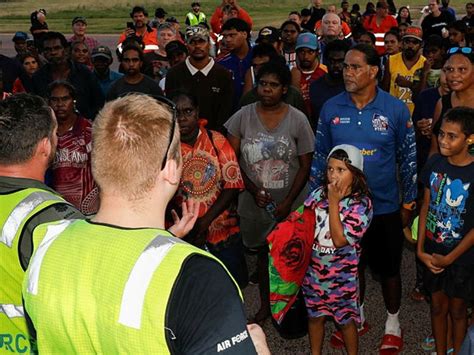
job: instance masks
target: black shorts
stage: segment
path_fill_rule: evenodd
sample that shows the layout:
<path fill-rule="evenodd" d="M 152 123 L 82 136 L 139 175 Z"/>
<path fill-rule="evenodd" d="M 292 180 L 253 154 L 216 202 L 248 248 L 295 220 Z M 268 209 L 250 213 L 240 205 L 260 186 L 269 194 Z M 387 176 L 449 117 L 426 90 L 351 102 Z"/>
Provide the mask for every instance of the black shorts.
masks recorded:
<path fill-rule="evenodd" d="M 389 278 L 397 275 L 400 271 L 404 239 L 400 212 L 398 211 L 392 213 L 374 216 L 370 225 L 366 233 L 363 237 L 361 242 L 362 250 L 361 263 L 367 263 L 373 272 L 383 278 Z"/>
<path fill-rule="evenodd" d="M 450 298 L 461 298 L 468 302 L 474 300 L 474 265 L 451 264 L 442 272 L 438 274 L 433 274 L 426 266 L 424 269 L 423 281 L 425 289 L 430 295 L 438 291 L 442 291 Z"/>

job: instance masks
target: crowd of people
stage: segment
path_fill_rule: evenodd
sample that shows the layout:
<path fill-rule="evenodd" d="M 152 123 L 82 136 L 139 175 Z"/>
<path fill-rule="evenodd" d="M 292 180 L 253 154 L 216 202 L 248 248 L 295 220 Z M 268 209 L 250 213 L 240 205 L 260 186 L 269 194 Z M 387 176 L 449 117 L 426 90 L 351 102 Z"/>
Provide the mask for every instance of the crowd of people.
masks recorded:
<path fill-rule="evenodd" d="M 182 22 L 159 7 L 151 20 L 145 7 L 134 6 L 114 49 L 105 46 L 87 32 L 88 19 L 78 15 L 71 20 L 72 37 L 49 29 L 46 9 L 32 12 L 30 34 L 19 30 L 12 38 L 17 55 L 11 58 L 0 54 L 0 352 L 81 353 L 270 353 L 261 326 L 270 316 L 279 328 L 300 300 L 304 307 L 312 355 L 323 353 L 325 321 L 330 318 L 337 325 L 328 345 L 351 354 L 365 353 L 358 340 L 369 330 L 364 304 L 366 267 L 378 276 L 387 316 L 384 331 L 379 354 L 397 354 L 403 350 L 403 330 L 399 318 L 402 296 L 401 260 L 405 241 L 416 244 L 416 284 L 409 297 L 430 303 L 432 329 L 420 341 L 423 348 L 438 354 L 473 354 L 474 344 L 467 335 L 471 319 L 467 316 L 474 300 L 474 96 L 474 3 L 466 3 L 464 16 L 446 0 L 430 0 L 418 15 L 408 6 L 397 8 L 392 0 L 367 3 L 365 10 L 344 0 L 338 8 L 315 0 L 306 8 L 289 12 L 279 26 L 264 26 L 255 32 L 252 17 L 236 0 L 223 0 L 208 19 L 199 2 L 193 2 Z M 250 282 L 259 286 L 259 310 L 248 318 L 244 313 L 242 291 Z M 115 58 L 119 71 L 110 68 Z"/>

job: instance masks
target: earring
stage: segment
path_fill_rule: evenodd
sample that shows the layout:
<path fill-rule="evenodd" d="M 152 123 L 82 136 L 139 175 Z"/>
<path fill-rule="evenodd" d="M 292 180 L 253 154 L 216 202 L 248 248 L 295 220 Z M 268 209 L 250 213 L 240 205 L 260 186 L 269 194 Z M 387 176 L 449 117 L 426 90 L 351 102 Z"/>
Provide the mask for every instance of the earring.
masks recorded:
<path fill-rule="evenodd" d="M 467 144 L 469 145 L 473 144 L 473 140 L 471 139 L 467 139 Z"/>

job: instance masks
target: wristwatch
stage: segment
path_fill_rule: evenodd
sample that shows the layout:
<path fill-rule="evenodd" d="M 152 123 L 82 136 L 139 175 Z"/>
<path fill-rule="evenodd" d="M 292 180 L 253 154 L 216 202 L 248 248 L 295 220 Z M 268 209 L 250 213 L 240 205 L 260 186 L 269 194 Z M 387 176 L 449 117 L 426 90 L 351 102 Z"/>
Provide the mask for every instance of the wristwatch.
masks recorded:
<path fill-rule="evenodd" d="M 412 211 L 416 209 L 417 205 L 415 201 L 414 201 L 407 203 L 403 203 L 403 208 L 408 210 Z"/>

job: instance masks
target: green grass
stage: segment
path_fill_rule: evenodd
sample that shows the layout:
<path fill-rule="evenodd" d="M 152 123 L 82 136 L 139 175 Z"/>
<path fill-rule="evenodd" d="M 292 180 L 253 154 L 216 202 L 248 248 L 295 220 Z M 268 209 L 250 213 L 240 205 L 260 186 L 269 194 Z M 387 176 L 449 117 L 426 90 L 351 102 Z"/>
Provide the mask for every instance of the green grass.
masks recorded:
<path fill-rule="evenodd" d="M 185 15 L 189 10 L 189 4 L 193 1 L 179 0 L 160 0 L 159 3 L 152 1 L 142 1 L 136 2 L 128 0 L 80 0 L 76 1 L 64 0 L 13 1 L 5 0 L 0 0 L 0 32 L 14 32 L 20 30 L 28 31 L 30 24 L 29 15 L 34 9 L 45 8 L 48 12 L 47 20 L 50 30 L 54 30 L 69 33 L 71 29 L 71 21 L 74 16 L 86 16 L 89 22 L 88 33 L 117 33 L 124 29 L 126 22 L 130 20 L 128 14 L 131 8 L 137 4 L 144 5 L 152 17 L 155 7 L 159 6 L 164 8 L 169 14 L 177 17 L 180 22 L 184 20 Z M 300 10 L 308 5 L 308 1 L 302 0 L 242 0 L 238 3 L 249 12 L 254 22 L 254 28 L 258 29 L 265 25 L 280 25 L 286 18 L 288 13 L 293 10 Z M 209 18 L 220 1 L 209 1 L 203 0 L 200 5 Z M 412 17 L 418 17 L 420 8 L 428 1 L 424 0 L 409 1 L 412 12 Z M 464 12 L 463 3 L 459 0 L 455 0 L 453 5 L 457 11 Z M 366 0 L 358 2 L 365 9 Z M 325 4 L 338 3 L 340 1 L 325 1 Z"/>

